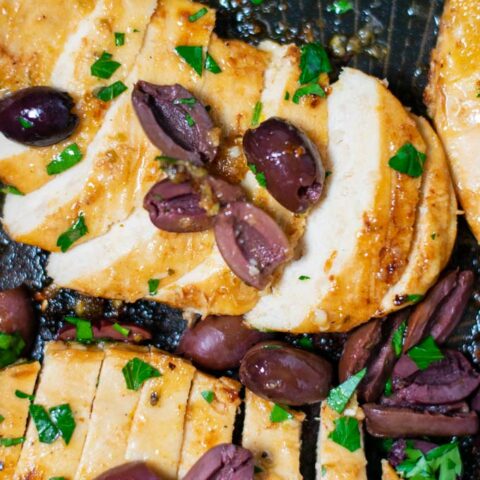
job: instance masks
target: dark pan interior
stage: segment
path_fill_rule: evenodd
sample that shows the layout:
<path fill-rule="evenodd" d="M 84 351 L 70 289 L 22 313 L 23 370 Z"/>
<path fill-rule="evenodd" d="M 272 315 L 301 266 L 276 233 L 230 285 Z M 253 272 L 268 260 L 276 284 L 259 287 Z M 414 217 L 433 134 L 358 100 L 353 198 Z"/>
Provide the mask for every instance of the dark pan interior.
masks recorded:
<path fill-rule="evenodd" d="M 430 52 L 435 43 L 443 0 L 353 0 L 354 11 L 338 16 L 326 10 L 331 0 L 264 0 L 263 5 L 255 6 L 248 0 L 213 0 L 206 3 L 218 8 L 218 32 L 221 36 L 239 38 L 252 42 L 268 38 L 283 42 L 301 42 L 314 39 L 328 45 L 333 35 L 343 34 L 349 37 L 365 26 L 375 33 L 373 54 L 364 53 L 335 61 L 337 67 L 347 64 L 388 80 L 391 90 L 417 114 L 426 114 L 421 97 L 427 78 Z M 34 357 L 41 358 L 44 342 L 53 338 L 61 326 L 64 315 L 71 314 L 83 315 L 92 318 L 105 317 L 134 322 L 150 329 L 154 334 L 153 344 L 173 352 L 185 325 L 180 312 L 165 306 L 143 301 L 130 305 L 98 299 L 87 298 L 70 291 L 52 289 L 44 270 L 47 254 L 35 248 L 13 243 L 0 228 L 0 290 L 12 288 L 23 283 L 30 287 L 35 298 L 40 323 L 40 327 L 33 353 Z M 477 280 L 475 292 L 463 321 L 451 339 L 451 346 L 464 351 L 480 369 L 480 318 L 478 314 L 480 297 L 480 281 Z M 461 218 L 459 235 L 450 266 L 473 269 L 480 279 L 479 252 L 477 244 Z M 304 430 L 302 458 L 302 471 L 306 480 L 314 480 L 314 456 L 317 428 L 318 405 L 306 409 L 308 415 Z M 480 480 L 480 439 L 467 438 L 462 441 L 466 480 Z M 337 359 L 342 347 L 343 335 L 319 335 L 314 338 L 315 351 L 333 360 Z M 367 449 L 370 467 L 369 479 L 380 479 L 379 460 L 382 453 L 380 444 L 367 438 Z M 298 338 L 286 335 L 286 340 L 295 343 Z M 386 55 L 378 57 L 377 53 L 383 51 Z"/>

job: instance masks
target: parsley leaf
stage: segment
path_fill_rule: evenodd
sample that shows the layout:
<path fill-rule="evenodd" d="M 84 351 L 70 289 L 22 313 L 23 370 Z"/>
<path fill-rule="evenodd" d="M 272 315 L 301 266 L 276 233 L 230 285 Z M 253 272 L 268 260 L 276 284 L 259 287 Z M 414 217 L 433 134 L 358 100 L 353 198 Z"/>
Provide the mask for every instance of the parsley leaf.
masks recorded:
<path fill-rule="evenodd" d="M 250 0 L 252 4 L 256 5 L 260 5 L 262 4 L 264 0 Z"/>
<path fill-rule="evenodd" d="M 28 129 L 33 127 L 33 123 L 27 119 L 26 119 L 22 117 L 18 117 L 18 121 L 20 124 L 24 129 Z"/>
<path fill-rule="evenodd" d="M 112 60 L 112 54 L 104 51 L 100 57 L 91 65 L 91 72 L 92 76 L 104 79 L 109 79 L 121 65 L 119 62 Z"/>
<path fill-rule="evenodd" d="M 316 83 L 312 83 L 304 86 L 297 89 L 292 98 L 292 100 L 295 104 L 299 104 L 302 97 L 309 95 L 313 95 L 321 97 L 326 97 L 325 91 L 323 89 L 320 85 Z"/>
<path fill-rule="evenodd" d="M 393 379 L 389 378 L 386 383 L 384 391 L 384 395 L 387 397 L 391 396 L 393 392 L 393 387 L 392 380 Z"/>
<path fill-rule="evenodd" d="M 273 423 L 280 423 L 293 418 L 293 415 L 289 412 L 283 407 L 278 404 L 274 404 L 274 406 L 270 414 L 270 421 Z"/>
<path fill-rule="evenodd" d="M 427 155 L 419 151 L 410 143 L 405 143 L 389 161 L 389 166 L 398 172 L 406 174 L 414 178 L 420 177 L 423 172 L 423 168 Z"/>
<path fill-rule="evenodd" d="M 196 123 L 192 116 L 190 114 L 186 113 L 185 116 L 185 118 L 189 127 L 191 127 L 195 126 Z"/>
<path fill-rule="evenodd" d="M 65 321 L 73 325 L 75 325 L 76 329 L 76 340 L 80 342 L 91 342 L 94 337 L 91 322 L 85 319 L 70 316 L 66 316 Z"/>
<path fill-rule="evenodd" d="M 338 15 L 341 15 L 349 11 L 353 10 L 353 6 L 351 2 L 347 0 L 339 0 L 335 1 L 327 7 L 327 12 L 332 12 Z"/>
<path fill-rule="evenodd" d="M 399 356 L 401 355 L 403 349 L 405 330 L 406 332 L 406 325 L 407 327 L 406 321 L 403 321 L 395 331 L 393 334 L 392 339 L 392 343 L 396 355 Z"/>
<path fill-rule="evenodd" d="M 129 89 L 122 81 L 118 81 L 106 87 L 101 88 L 94 94 L 97 98 L 105 102 L 111 101 L 122 93 Z"/>
<path fill-rule="evenodd" d="M 74 431 L 76 427 L 76 423 L 74 418 L 73 413 L 69 404 L 61 404 L 63 405 L 56 406 L 49 409 L 50 418 L 57 428 L 64 440 L 67 445 L 69 444 Z"/>
<path fill-rule="evenodd" d="M 222 72 L 222 70 L 218 64 L 214 59 L 208 52 L 206 55 L 205 65 L 205 69 L 211 72 L 212 73 L 217 74 Z"/>
<path fill-rule="evenodd" d="M 303 85 L 313 82 L 317 82 L 321 73 L 328 73 L 332 71 L 332 67 L 326 51 L 321 44 L 312 42 L 305 44 L 301 47 L 301 53 L 300 66 L 301 72 L 299 80 L 300 84 Z"/>
<path fill-rule="evenodd" d="M 114 35 L 115 41 L 115 45 L 118 46 L 123 46 L 125 43 L 125 33 L 119 32 L 115 32 Z"/>
<path fill-rule="evenodd" d="M 38 433 L 39 439 L 41 443 L 51 444 L 60 436 L 61 432 L 54 423 L 43 406 L 39 405 L 31 404 L 29 407 L 29 411 L 30 415 L 33 420 Z"/>
<path fill-rule="evenodd" d="M 192 106 L 196 104 L 197 102 L 195 98 L 193 97 L 189 97 L 191 98 L 182 98 L 174 100 L 173 104 L 174 103 L 176 105 L 187 105 Z"/>
<path fill-rule="evenodd" d="M 0 414 L 0 423 L 2 423 L 5 419 L 5 417 L 4 416 Z"/>
<path fill-rule="evenodd" d="M 199 76 L 202 76 L 203 70 L 203 48 L 200 46 L 178 46 L 174 49 L 180 57 L 190 66 L 194 69 Z"/>
<path fill-rule="evenodd" d="M 60 235 L 57 241 L 57 245 L 61 250 L 64 253 L 77 241 L 88 233 L 88 228 L 86 225 L 83 213 L 80 213 L 78 217 L 69 229 L 65 232 Z"/>
<path fill-rule="evenodd" d="M 145 381 L 151 378 L 160 377 L 161 373 L 154 367 L 140 359 L 136 357 L 131 360 L 123 367 L 122 372 L 124 376 L 127 388 L 127 389 L 136 391 L 139 390 Z"/>
<path fill-rule="evenodd" d="M 19 390 L 16 390 L 15 392 L 15 396 L 18 398 L 23 399 L 27 399 L 31 402 L 35 401 L 34 400 L 34 395 L 31 395 Z"/>
<path fill-rule="evenodd" d="M 311 350 L 313 349 L 313 341 L 311 337 L 306 336 L 301 338 L 298 341 L 298 345 L 303 348 Z"/>
<path fill-rule="evenodd" d="M 160 281 L 159 279 L 150 279 L 148 282 L 149 294 L 151 295 L 155 295 L 157 294 Z"/>
<path fill-rule="evenodd" d="M 327 401 L 328 405 L 334 410 L 339 413 L 343 413 L 347 404 L 357 388 L 359 384 L 366 375 L 366 367 L 354 375 L 349 378 L 344 382 L 337 387 L 332 389 L 329 394 Z"/>
<path fill-rule="evenodd" d="M 47 171 L 48 175 L 52 175 L 61 173 L 71 168 L 82 160 L 83 155 L 76 143 L 73 143 L 67 147 L 50 162 L 47 166 Z"/>
<path fill-rule="evenodd" d="M 311 277 L 306 275 L 301 275 L 297 278 L 302 281 L 309 280 L 311 279 Z"/>
<path fill-rule="evenodd" d="M 14 446 L 19 445 L 25 442 L 25 437 L 19 437 L 17 438 L 0 438 L 0 446 L 6 447 L 10 447 Z"/>
<path fill-rule="evenodd" d="M 408 295 L 407 296 L 407 301 L 413 303 L 417 303 L 423 299 L 424 297 L 424 295 L 418 294 L 410 294 Z"/>
<path fill-rule="evenodd" d="M 15 187 L 10 185 L 5 185 L 0 187 L 0 193 L 6 194 L 10 194 L 23 196 L 24 194 L 19 190 Z"/>
<path fill-rule="evenodd" d="M 128 337 L 130 333 L 130 331 L 128 328 L 124 327 L 116 322 L 113 326 L 112 328 L 123 336 L 126 337 Z"/>
<path fill-rule="evenodd" d="M 208 13 L 208 9 L 205 7 L 203 7 L 194 14 L 190 15 L 188 19 L 191 23 L 195 22 L 204 16 Z"/>
<path fill-rule="evenodd" d="M 0 369 L 14 362 L 18 359 L 25 347 L 25 343 L 22 337 L 17 333 L 11 334 L 7 334 L 0 331 Z"/>
<path fill-rule="evenodd" d="M 65 477 L 50 477 L 49 480 L 66 480 Z"/>
<path fill-rule="evenodd" d="M 262 102 L 258 101 L 255 105 L 254 108 L 251 122 L 251 126 L 253 127 L 257 126 L 260 122 L 261 113 L 262 113 L 263 106 Z"/>
<path fill-rule="evenodd" d="M 336 443 L 342 446 L 351 452 L 354 452 L 360 448 L 361 448 L 361 440 L 358 420 L 352 417 L 342 417 L 334 421 L 335 425 L 335 429 L 329 434 L 329 438 L 333 440 Z"/>
<path fill-rule="evenodd" d="M 254 174 L 256 179 L 258 183 L 261 187 L 266 188 L 267 184 L 265 175 L 263 172 L 259 172 L 254 164 L 248 164 L 248 167 L 253 174 Z"/>
<path fill-rule="evenodd" d="M 207 390 L 201 392 L 201 395 L 208 404 L 212 403 L 215 397 L 215 395 L 213 391 L 207 391 Z"/>
<path fill-rule="evenodd" d="M 440 350 L 432 336 L 428 336 L 424 341 L 410 349 L 408 352 L 408 356 L 413 360 L 419 369 L 424 370 L 428 368 L 432 363 L 442 360 L 444 357 L 443 353 Z"/>

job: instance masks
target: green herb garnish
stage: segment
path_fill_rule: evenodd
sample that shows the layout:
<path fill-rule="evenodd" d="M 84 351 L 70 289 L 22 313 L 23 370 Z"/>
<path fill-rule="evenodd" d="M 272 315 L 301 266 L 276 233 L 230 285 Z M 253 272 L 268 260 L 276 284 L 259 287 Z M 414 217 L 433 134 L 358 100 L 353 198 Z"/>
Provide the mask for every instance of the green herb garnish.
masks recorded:
<path fill-rule="evenodd" d="M 35 395 L 31 395 L 19 390 L 16 390 L 15 392 L 15 396 L 18 398 L 23 399 L 27 399 L 31 402 L 33 402 L 35 397 L 33 396 Z"/>
<path fill-rule="evenodd" d="M 299 104 L 302 97 L 309 95 L 313 95 L 321 97 L 326 97 L 326 93 L 320 85 L 316 83 L 312 83 L 304 86 L 297 89 L 293 96 L 292 100 L 295 104 Z"/>
<path fill-rule="evenodd" d="M 254 127 L 258 125 L 259 124 L 263 106 L 262 102 L 258 101 L 255 105 L 254 108 L 251 122 L 251 126 Z"/>
<path fill-rule="evenodd" d="M 55 425 L 59 431 L 62 437 L 67 445 L 69 444 L 74 431 L 76 427 L 76 423 L 74 418 L 73 413 L 69 404 L 61 404 L 63 405 L 56 406 L 49 409 L 50 418 Z"/>
<path fill-rule="evenodd" d="M 406 321 L 403 321 L 395 331 L 393 334 L 392 339 L 392 343 L 396 355 L 399 356 L 401 355 L 403 349 L 405 330 L 406 332 L 406 325 L 407 327 Z"/>
<path fill-rule="evenodd" d="M 424 295 L 418 294 L 410 294 L 408 295 L 407 296 L 407 301 L 411 303 L 417 303 L 423 299 L 424 297 Z"/>
<path fill-rule="evenodd" d="M 207 403 L 211 404 L 213 402 L 215 395 L 213 391 L 208 391 L 206 390 L 201 392 L 201 395 Z"/>
<path fill-rule="evenodd" d="M 386 383 L 384 391 L 384 395 L 387 397 L 391 396 L 393 392 L 393 387 L 392 380 L 393 379 L 389 378 Z"/>
<path fill-rule="evenodd" d="M 293 415 L 289 412 L 283 407 L 278 404 L 274 404 L 274 406 L 270 414 L 270 421 L 273 423 L 279 423 L 284 422 L 284 421 L 293 419 Z"/>
<path fill-rule="evenodd" d="M 310 350 L 314 349 L 313 348 L 313 341 L 311 337 L 305 336 L 298 340 L 298 345 L 303 348 Z"/>
<path fill-rule="evenodd" d="M 159 279 L 150 279 L 148 282 L 149 294 L 151 295 L 155 295 L 157 294 L 160 281 Z"/>
<path fill-rule="evenodd" d="M 410 143 L 405 143 L 389 161 L 389 166 L 398 172 L 406 174 L 414 178 L 420 177 L 423 172 L 423 167 L 426 159 L 426 155 L 418 150 Z"/>
<path fill-rule="evenodd" d="M 119 32 L 115 32 L 114 35 L 115 41 L 115 45 L 118 46 L 123 46 L 125 43 L 125 33 Z"/>
<path fill-rule="evenodd" d="M 129 89 L 122 81 L 118 81 L 106 87 L 100 88 L 95 94 L 96 97 L 105 102 L 111 101 L 122 93 Z"/>
<path fill-rule="evenodd" d="M 65 477 L 50 477 L 49 480 L 66 480 Z"/>
<path fill-rule="evenodd" d="M 112 60 L 112 54 L 104 51 L 100 57 L 91 65 L 91 74 L 96 77 L 104 79 L 109 79 L 121 65 L 119 62 Z"/>
<path fill-rule="evenodd" d="M 332 389 L 329 394 L 327 401 L 328 405 L 334 410 L 339 413 L 343 413 L 345 409 L 347 404 L 357 388 L 359 384 L 366 375 L 366 367 L 354 375 L 349 378 L 344 382 L 337 387 Z"/>
<path fill-rule="evenodd" d="M 189 98 L 182 98 L 174 100 L 173 104 L 174 103 L 176 105 L 187 105 L 192 106 L 196 104 L 197 102 L 197 100 L 195 98 L 191 97 Z"/>
<path fill-rule="evenodd" d="M 311 277 L 306 275 L 301 275 L 297 278 L 302 281 L 309 280 L 311 279 Z"/>
<path fill-rule="evenodd" d="M 83 155 L 79 147 L 75 142 L 67 147 L 50 162 L 47 166 L 47 171 L 48 175 L 52 175 L 61 173 L 67 170 L 77 164 L 83 159 Z"/>
<path fill-rule="evenodd" d="M 327 7 L 327 12 L 332 12 L 338 15 L 341 15 L 349 11 L 353 10 L 353 6 L 351 2 L 347 0 L 339 0 L 335 1 Z"/>
<path fill-rule="evenodd" d="M 222 72 L 222 70 L 218 64 L 211 55 L 207 52 L 206 56 L 205 65 L 205 69 L 211 72 L 212 73 L 217 74 Z"/>
<path fill-rule="evenodd" d="M 5 419 L 5 417 L 4 416 L 0 414 L 0 423 L 2 423 Z"/>
<path fill-rule="evenodd" d="M 77 241 L 88 233 L 88 228 L 85 222 L 84 214 L 80 213 L 76 220 L 68 230 L 59 236 L 56 244 L 61 250 L 64 253 Z"/>
<path fill-rule="evenodd" d="M 351 452 L 354 452 L 361 448 L 361 439 L 358 419 L 351 417 L 342 417 L 334 421 L 335 425 L 335 429 L 327 436 L 334 442 L 342 446 Z"/>
<path fill-rule="evenodd" d="M 144 382 L 151 378 L 161 377 L 161 374 L 158 369 L 140 359 L 136 357 L 131 360 L 123 367 L 122 372 L 124 376 L 127 388 L 127 389 L 136 391 L 140 389 Z"/>
<path fill-rule="evenodd" d="M 127 328 L 122 326 L 116 322 L 113 326 L 113 329 L 125 337 L 128 337 L 130 333 L 130 330 Z"/>
<path fill-rule="evenodd" d="M 91 322 L 85 319 L 70 316 L 66 316 L 65 321 L 75 326 L 76 328 L 76 340 L 80 342 L 87 343 L 92 341 L 94 337 Z"/>
<path fill-rule="evenodd" d="M 301 72 L 299 80 L 300 84 L 303 85 L 308 84 L 312 82 L 316 83 L 322 73 L 328 73 L 332 71 L 332 67 L 326 51 L 321 44 L 312 42 L 305 44 L 301 47 L 301 51 L 300 68 Z"/>
<path fill-rule="evenodd" d="M 17 333 L 11 334 L 7 334 L 0 331 L 0 368 L 4 367 L 15 362 L 20 356 L 25 347 L 25 343 L 22 337 Z"/>
<path fill-rule="evenodd" d="M 267 184 L 265 175 L 263 172 L 259 172 L 254 164 L 248 164 L 248 167 L 253 174 L 254 174 L 256 179 L 258 183 L 261 187 L 266 188 Z"/>
<path fill-rule="evenodd" d="M 186 113 L 185 116 L 185 118 L 189 127 L 192 127 L 196 125 L 196 123 L 192 116 L 188 113 Z"/>
<path fill-rule="evenodd" d="M 203 7 L 194 14 L 190 15 L 188 18 L 189 22 L 193 23 L 194 22 L 195 22 L 204 16 L 208 13 L 208 9 L 204 7 Z"/>
<path fill-rule="evenodd" d="M 290 93 L 287 91 L 286 91 L 284 96 L 284 100 L 287 101 L 290 99 Z"/>
<path fill-rule="evenodd" d="M 433 232 L 435 233 L 432 233 L 430 237 L 431 237 L 432 240 L 435 240 L 437 237 L 437 233 Z"/>
<path fill-rule="evenodd" d="M 10 194 L 22 196 L 24 195 L 22 192 L 15 187 L 10 185 L 5 185 L 0 187 L 0 193 L 6 194 Z"/>
<path fill-rule="evenodd" d="M 423 341 L 419 344 L 415 346 L 408 351 L 408 355 L 415 363 L 419 369 L 424 370 L 428 368 L 432 363 L 442 360 L 444 356 L 432 336 L 429 336 Z"/>
<path fill-rule="evenodd" d="M 24 129 L 28 129 L 33 127 L 33 123 L 26 119 L 22 117 L 18 117 L 18 121 L 20 124 Z"/>
<path fill-rule="evenodd" d="M 260 5 L 262 4 L 264 0 L 250 0 L 252 4 L 256 5 Z"/>
<path fill-rule="evenodd" d="M 25 442 L 25 437 L 19 437 L 17 438 L 0 438 L 0 446 L 6 447 L 10 447 L 14 446 L 19 445 Z"/>
<path fill-rule="evenodd" d="M 52 444 L 60 435 L 60 431 L 54 423 L 43 406 L 39 405 L 31 404 L 29 408 L 30 415 L 33 420 L 37 430 L 40 443 Z"/>
<path fill-rule="evenodd" d="M 200 46 L 178 46 L 174 49 L 180 57 L 190 66 L 192 67 L 199 76 L 202 76 L 203 70 L 203 48 Z"/>

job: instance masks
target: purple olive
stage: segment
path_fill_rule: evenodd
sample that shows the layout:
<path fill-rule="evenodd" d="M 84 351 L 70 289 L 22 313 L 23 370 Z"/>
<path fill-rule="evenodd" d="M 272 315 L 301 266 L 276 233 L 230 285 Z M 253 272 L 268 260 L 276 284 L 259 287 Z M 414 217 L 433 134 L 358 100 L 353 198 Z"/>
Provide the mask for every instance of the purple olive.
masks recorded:
<path fill-rule="evenodd" d="M 10 334 L 19 333 L 25 342 L 27 346 L 31 345 L 34 339 L 36 328 L 35 316 L 32 306 L 30 297 L 27 290 L 23 287 L 19 287 L 14 289 L 8 290 L 0 293 L 0 332 Z"/>
<path fill-rule="evenodd" d="M 471 402 L 471 406 L 472 410 L 474 410 L 480 413 L 480 388 L 473 397 Z"/>
<path fill-rule="evenodd" d="M 407 458 L 406 450 L 410 444 L 414 449 L 420 450 L 423 454 L 427 454 L 430 451 L 439 445 L 426 441 L 413 439 L 406 440 L 402 438 L 395 441 L 392 446 L 389 453 L 388 458 L 389 463 L 395 468 Z"/>
<path fill-rule="evenodd" d="M 206 109 L 188 90 L 178 84 L 165 86 L 156 85 L 140 80 L 135 86 L 132 95 L 133 106 L 140 122 L 146 134 L 152 143 L 161 150 L 164 155 L 177 159 L 189 161 L 197 165 L 207 164 L 215 158 L 218 147 L 218 135 Z"/>
<path fill-rule="evenodd" d="M 266 185 L 269 192 L 279 203 L 292 212 L 300 213 L 305 211 L 320 200 L 325 178 L 325 172 L 320 154 L 318 150 L 305 133 L 286 121 L 278 118 L 270 118 L 264 122 L 257 128 L 246 132 L 243 141 L 244 150 L 249 164 L 253 164 L 257 170 L 265 175 Z"/>
<path fill-rule="evenodd" d="M 253 480 L 254 476 L 254 461 L 252 453 L 248 449 L 231 444 L 220 444 L 206 452 L 192 467 L 183 480 Z"/>
<path fill-rule="evenodd" d="M 332 369 L 330 363 L 321 357 L 310 352 L 292 347 L 286 343 L 278 342 L 262 342 L 250 349 L 242 360 L 240 370 L 240 380 L 248 388 L 259 396 L 275 402 L 295 406 L 319 402 L 326 398 L 330 388 L 332 377 Z"/>
<path fill-rule="evenodd" d="M 149 213 L 152 223 L 159 229 L 171 232 L 193 232 L 205 230 L 211 227 L 213 223 L 213 217 L 209 216 L 204 208 L 200 205 L 201 199 L 200 194 L 195 191 L 189 182 L 175 183 L 168 179 L 164 179 L 153 186 L 144 199 L 144 207 Z"/>
<path fill-rule="evenodd" d="M 290 252 L 289 242 L 283 231 L 269 215 L 259 208 L 245 202 L 235 202 L 226 206 L 214 220 L 215 236 L 218 247 L 225 261 L 234 273 L 247 284 L 261 290 L 266 287 L 275 269 L 289 258 Z"/>
<path fill-rule="evenodd" d="M 162 480 L 162 478 L 153 471 L 146 463 L 138 461 L 124 464 L 111 469 L 97 477 L 93 480 Z"/>
<path fill-rule="evenodd" d="M 50 87 L 39 86 L 22 89 L 7 96 L 0 101 L 0 132 L 10 139 L 24 145 L 41 147 L 55 144 L 70 136 L 78 124 L 79 120 L 77 116 L 71 112 L 74 106 L 74 102 L 69 94 Z"/>
<path fill-rule="evenodd" d="M 193 328 L 186 330 L 182 337 L 178 348 L 178 352 L 195 362 L 198 366 L 211 370 L 225 370 L 239 367 L 240 362 L 249 349 L 258 342 L 269 339 L 272 335 L 248 328 L 243 322 L 243 318 L 238 316 L 209 316 L 204 320 L 197 323 Z"/>

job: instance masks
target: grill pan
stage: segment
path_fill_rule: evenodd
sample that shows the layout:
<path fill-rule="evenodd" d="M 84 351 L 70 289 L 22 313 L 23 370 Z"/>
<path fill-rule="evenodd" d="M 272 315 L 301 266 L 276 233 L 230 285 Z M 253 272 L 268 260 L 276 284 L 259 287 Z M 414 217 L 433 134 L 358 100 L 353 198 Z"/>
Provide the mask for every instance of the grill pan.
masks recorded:
<path fill-rule="evenodd" d="M 348 38 L 365 28 L 374 37 L 369 51 L 333 60 L 337 70 L 345 64 L 388 80 L 390 88 L 414 113 L 425 115 L 422 94 L 427 82 L 430 53 L 435 44 L 443 0 L 353 0 L 354 10 L 340 16 L 328 11 L 331 0 L 266 0 L 260 5 L 255 5 L 249 0 L 213 0 L 205 3 L 218 9 L 217 32 L 222 37 L 240 38 L 253 44 L 268 38 L 284 43 L 317 40 L 327 46 L 334 35 L 344 35 Z M 0 291 L 24 284 L 31 288 L 40 325 L 32 356 L 41 360 L 44 342 L 53 339 L 62 326 L 64 315 L 83 315 L 92 318 L 113 318 L 138 324 L 153 332 L 153 345 L 168 351 L 174 351 L 186 324 L 180 311 L 153 302 L 141 301 L 130 304 L 86 297 L 70 290 L 54 290 L 45 272 L 47 254 L 36 248 L 12 242 L 0 227 Z M 478 275 L 474 292 L 463 320 L 450 339 L 448 346 L 462 350 L 480 370 L 480 280 L 479 247 L 460 216 L 458 237 L 450 266 L 473 270 Z M 305 480 L 315 480 L 315 453 L 319 407 L 314 405 L 306 408 L 307 418 L 304 425 L 301 464 Z M 480 438 L 466 438 L 461 441 L 463 462 L 465 467 L 464 480 L 480 480 Z M 338 360 L 344 339 L 342 334 L 313 335 L 315 351 L 334 361 Z M 384 453 L 379 442 L 367 437 L 366 446 L 369 463 L 369 480 L 380 479 L 379 462 Z M 234 437 L 240 440 L 242 417 L 240 413 Z M 294 345 L 299 338 L 292 335 L 278 335 Z M 0 197 L 0 210 L 4 200 Z M 226 372 L 234 377 L 236 372 Z"/>

